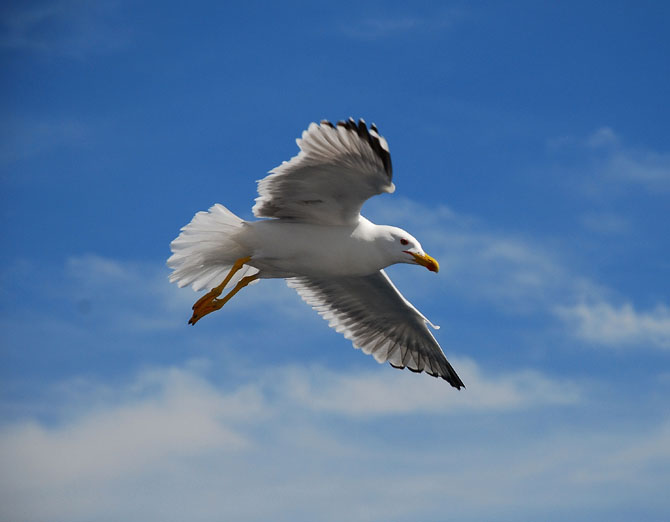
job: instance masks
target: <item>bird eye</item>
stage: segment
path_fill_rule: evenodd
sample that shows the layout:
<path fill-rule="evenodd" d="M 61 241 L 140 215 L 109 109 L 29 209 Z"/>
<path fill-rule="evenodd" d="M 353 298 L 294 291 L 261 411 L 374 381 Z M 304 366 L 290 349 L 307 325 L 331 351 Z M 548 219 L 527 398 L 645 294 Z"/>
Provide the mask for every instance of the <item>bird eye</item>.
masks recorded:
<path fill-rule="evenodd" d="M 407 239 L 403 238 L 401 238 L 400 241 L 401 244 L 404 245 L 408 245 L 409 243 L 409 241 Z"/>

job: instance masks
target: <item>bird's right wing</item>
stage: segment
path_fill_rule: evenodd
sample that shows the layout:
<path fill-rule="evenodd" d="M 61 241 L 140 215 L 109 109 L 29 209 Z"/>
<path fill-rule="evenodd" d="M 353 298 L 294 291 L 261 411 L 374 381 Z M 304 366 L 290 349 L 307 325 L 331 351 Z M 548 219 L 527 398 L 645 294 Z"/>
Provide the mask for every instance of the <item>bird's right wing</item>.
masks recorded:
<path fill-rule="evenodd" d="M 407 368 L 415 372 L 423 371 L 435 377 L 441 377 L 458 389 L 465 386 L 446 358 L 441 348 L 427 326 L 428 321 L 396 288 L 383 270 L 374 274 L 361 277 L 345 277 L 324 279 L 300 277 L 287 279 L 287 284 L 296 290 L 304 301 L 311 306 L 337 331 L 353 342 L 354 347 L 374 356 L 379 363 L 387 361 L 396 368 Z"/>

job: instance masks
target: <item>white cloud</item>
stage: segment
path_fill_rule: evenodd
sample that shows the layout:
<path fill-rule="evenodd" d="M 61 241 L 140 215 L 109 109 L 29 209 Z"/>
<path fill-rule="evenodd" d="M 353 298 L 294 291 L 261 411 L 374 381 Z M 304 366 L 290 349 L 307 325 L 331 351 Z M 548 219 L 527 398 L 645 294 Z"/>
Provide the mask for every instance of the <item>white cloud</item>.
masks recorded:
<path fill-rule="evenodd" d="M 567 495 L 578 508 L 611 506 L 612 491 L 642 500 L 658 494 L 659 463 L 668 462 L 667 426 L 615 434 L 603 428 L 565 426 L 530 416 L 585 406 L 572 387 L 530 371 L 486 377 L 471 361 L 457 361 L 472 380 L 472 389 L 456 392 L 440 381 L 388 369 L 351 375 L 314 367 L 265 368 L 242 385 L 216 385 L 207 375 L 215 370 L 202 363 L 144 371 L 127 383 L 91 383 L 78 412 L 66 407 L 50 425 L 33 420 L 16 421 L 0 430 L 0 464 L 5 472 L 0 479 L 0 516 L 13 520 L 212 520 L 313 520 L 316 512 L 322 520 L 418 520 L 446 510 L 454 516 L 489 519 L 514 515 L 515 519 L 537 519 L 533 514 L 559 509 Z M 623 468 L 635 470 L 636 482 L 632 485 Z M 85 389 L 79 381 L 71 386 L 78 395 Z M 63 406 L 50 398 L 56 412 Z"/>
<path fill-rule="evenodd" d="M 223 394 L 194 372 L 175 367 L 144 372 L 111 396 L 107 393 L 106 401 L 97 398 L 95 387 L 89 388 L 87 402 L 94 405 L 77 418 L 62 421 L 54 426 L 46 426 L 35 421 L 18 422 L 2 429 L 2 459 L 7 469 L 13 469 L 12 482 L 16 485 L 59 483 L 112 477 L 130 473 L 159 461 L 168 456 L 195 455 L 216 450 L 235 451 L 248 446 L 248 441 L 226 425 L 232 421 L 252 415 L 259 415 L 263 409 L 262 402 L 256 393 L 243 389 L 228 395 Z"/>
<path fill-rule="evenodd" d="M 479 411 L 510 411 L 529 408 L 537 405 L 568 404 L 576 402 L 579 398 L 579 389 L 576 384 L 568 381 L 557 382 L 535 371 L 524 371 L 494 376 L 484 375 L 473 360 L 452 358 L 452 362 L 467 386 L 466 390 L 455 393 L 445 386 L 444 380 L 425 377 L 418 379 L 408 371 L 389 372 L 339 373 L 322 369 L 306 372 L 304 368 L 294 368 L 279 378 L 283 389 L 277 393 L 287 394 L 289 399 L 317 411 L 322 411 L 352 416 L 386 415 L 428 413 L 437 415 Z"/>
<path fill-rule="evenodd" d="M 0 431 L 0 461 L 4 472 L 0 479 L 0 496 L 3 518 L 15 520 L 77 519 L 88 510 L 95 510 L 95 502 L 88 503 L 85 491 L 111 482 L 127 480 L 182 458 L 193 459 L 222 452 L 246 451 L 250 446 L 248 439 L 232 426 L 253 416 L 262 417 L 264 409 L 261 398 L 252 390 L 242 387 L 230 393 L 222 393 L 190 368 L 167 368 L 144 372 L 131 382 L 121 386 L 111 394 L 108 385 L 99 393 L 94 383 L 88 386 L 84 409 L 73 416 L 70 410 L 65 417 L 62 411 L 55 425 L 46 425 L 33 420 L 25 420 L 6 425 Z M 82 392 L 82 382 L 76 382 L 76 390 Z"/>
<path fill-rule="evenodd" d="M 563 320 L 573 327 L 575 335 L 590 342 L 611 346 L 650 346 L 660 348 L 670 348 L 670 309 L 660 303 L 655 309 L 645 312 L 636 311 L 632 304 L 626 303 L 618 307 L 606 302 L 598 302 L 593 304 L 581 303 L 571 306 L 560 306 L 555 309 L 555 313 Z"/>
<path fill-rule="evenodd" d="M 637 500 L 655 495 L 653 459 L 667 459 L 658 449 L 664 437 L 610 434 L 601 430 L 574 435 L 571 424 L 562 434 L 559 420 L 588 408 L 587 385 L 529 370 L 497 371 L 448 354 L 469 388 L 458 393 L 441 380 L 380 366 L 370 371 L 341 371 L 316 365 L 259 363 L 258 359 L 245 360 L 243 350 L 236 349 L 228 372 L 215 379 L 221 368 L 199 363 L 185 367 L 148 370 L 127 381 L 98 383 L 86 377 L 64 383 L 36 410 L 42 414 L 48 407 L 51 421 L 30 417 L 7 423 L 0 432 L 0 467 L 15 471 L 0 478 L 0 518 L 16 520 L 212 520 L 313 520 L 316 512 L 325 520 L 418 520 L 443 511 L 480 520 L 522 513 L 534 514 L 559 509 L 566 494 L 581 508 L 610 506 L 612 489 Z M 105 318 L 94 330 L 136 331 L 144 321 L 168 321 L 151 327 L 170 330 L 170 320 L 182 325 L 195 293 L 169 285 L 162 267 L 83 255 L 69 260 L 58 288 L 67 299 L 91 301 L 87 313 Z M 467 257 L 476 253 L 497 266 L 492 273 L 511 279 L 525 267 L 538 278 L 513 294 L 479 292 L 503 300 L 537 294 L 537 303 L 551 301 L 543 293 L 557 284 L 544 281 L 565 271 L 529 243 L 488 233 L 480 225 L 444 209 L 435 211 L 447 230 L 429 224 L 424 228 L 431 241 L 463 237 L 456 251 Z M 263 291 L 239 296 L 241 309 L 264 302 L 263 312 L 271 319 L 287 305 Z M 639 479 L 633 489 L 610 456 L 620 454 L 623 462 L 633 462 Z M 312 313 L 281 283 L 271 290 L 295 300 L 289 307 L 306 316 Z M 648 450 L 644 455 L 628 457 L 639 439 Z M 452 276 L 467 274 L 467 263 L 454 263 Z M 597 489 L 611 473 L 607 495 Z M 414 218 L 425 223 L 425 211 Z M 315 315 L 313 323 L 326 328 Z M 355 355 L 346 341 L 338 341 Z"/>
<path fill-rule="evenodd" d="M 660 426 L 632 441 L 630 440 L 618 445 L 604 455 L 593 465 L 577 470 L 574 475 L 576 480 L 587 484 L 594 483 L 608 484 L 620 481 L 637 480 L 638 477 L 644 477 L 647 471 L 661 471 L 664 464 L 670 464 L 670 422 L 664 422 Z"/>
<path fill-rule="evenodd" d="M 212 384 L 203 374 L 208 368 L 200 362 L 183 368 L 166 368 L 143 371 L 131 381 L 111 386 L 80 379 L 59 385 L 57 397 L 66 398 L 56 422 L 48 425 L 31 419 L 11 423 L 0 430 L 0 464 L 5 471 L 0 481 L 0 512 L 14 520 L 66 519 L 75 520 L 96 518 L 108 508 L 115 489 L 137 481 L 147 489 L 156 474 L 190 463 L 207 475 L 208 462 L 213 460 L 227 478 L 223 482 L 235 479 L 228 468 L 232 465 L 245 476 L 250 470 L 239 470 L 238 456 L 245 455 L 257 464 L 258 452 L 290 452 L 283 457 L 297 458 L 298 465 L 315 453 L 322 459 L 351 458 L 355 440 L 339 441 L 321 432 L 315 419 L 330 415 L 365 420 L 372 416 L 468 413 L 517 410 L 539 405 L 574 403 L 576 392 L 531 371 L 490 379 L 483 377 L 473 362 L 459 361 L 471 381 L 472 391 L 454 392 L 444 382 L 397 371 L 377 371 L 351 375 L 318 368 L 292 367 L 265 369 L 253 380 L 227 390 Z M 282 471 L 292 492 L 297 485 L 309 489 L 315 485 L 302 484 L 301 475 L 286 469 Z M 72 411 L 69 402 L 78 394 L 79 411 Z M 101 500 L 101 504 L 87 502 L 90 493 Z M 297 420 L 297 425 L 285 424 L 284 418 Z M 267 481 L 258 470 L 250 475 Z M 307 451 L 307 458 L 294 452 Z M 233 499 L 222 490 L 222 498 Z M 367 451 L 359 446 L 354 453 Z"/>

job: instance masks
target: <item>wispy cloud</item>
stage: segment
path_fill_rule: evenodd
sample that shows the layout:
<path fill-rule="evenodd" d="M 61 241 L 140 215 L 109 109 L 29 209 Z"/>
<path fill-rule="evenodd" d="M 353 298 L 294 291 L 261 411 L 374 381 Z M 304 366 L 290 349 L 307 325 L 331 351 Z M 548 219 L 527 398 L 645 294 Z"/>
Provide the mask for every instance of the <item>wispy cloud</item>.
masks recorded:
<path fill-rule="evenodd" d="M 571 306 L 561 306 L 556 308 L 555 313 L 571 327 L 576 336 L 593 343 L 609 346 L 632 346 L 641 347 L 670 348 L 670 310 L 667 306 L 660 304 L 653 310 L 642 312 L 636 310 L 632 304 L 626 303 L 620 306 L 615 306 L 608 302 L 598 302 L 593 304 L 581 303 Z"/>
<path fill-rule="evenodd" d="M 377 203 L 371 206 L 373 214 L 383 222 L 403 222 L 410 230 L 417 230 L 424 246 L 440 260 L 447 277 L 422 289 L 429 293 L 445 285 L 444 290 L 450 294 L 458 293 L 459 298 L 493 304 L 504 313 L 541 314 L 556 318 L 569 328 L 569 334 L 595 343 L 612 346 L 643 345 L 666 348 L 670 345 L 670 310 L 665 303 L 661 303 L 653 310 L 643 312 L 637 311 L 632 303 L 617 306 L 611 303 L 627 299 L 614 289 L 574 272 L 562 258 L 563 253 L 549 250 L 542 243 L 503 232 L 495 232 L 476 219 L 458 215 L 449 209 L 425 209 L 413 201 L 397 200 L 392 205 Z M 624 233 L 628 224 L 615 216 L 599 215 L 592 217 L 591 225 L 602 233 Z"/>
<path fill-rule="evenodd" d="M 72 119 L 67 119 L 59 121 L 29 121 L 25 119 L 11 118 L 5 118 L 0 127 L 0 166 L 37 155 L 56 147 L 63 147 L 78 146 L 85 144 L 91 133 L 88 125 L 81 121 Z"/>
<path fill-rule="evenodd" d="M 374 16 L 363 17 L 339 26 L 342 33 L 352 39 L 369 41 L 400 37 L 410 34 L 437 34 L 450 28 L 455 24 L 461 22 L 466 16 L 465 10 L 456 8 L 441 9 L 431 15 L 419 16 L 415 14 L 407 15 L 401 13 L 393 15 L 379 13 Z"/>
<path fill-rule="evenodd" d="M 642 149 L 616 151 L 605 160 L 603 174 L 612 179 L 637 184 L 651 191 L 670 191 L 670 154 Z"/>
<path fill-rule="evenodd" d="M 492 230 L 490 226 L 473 217 L 460 215 L 445 207 L 430 209 L 412 201 L 396 198 L 392 203 L 372 202 L 369 207 L 373 215 L 379 222 L 400 223 L 412 233 L 421 239 L 423 246 L 440 261 L 442 270 L 437 285 L 433 281 L 432 288 L 444 284 L 450 294 L 457 292 L 460 298 L 492 303 L 508 312 L 522 312 L 548 310 L 557 302 L 571 299 L 578 295 L 600 295 L 602 290 L 598 284 L 571 272 L 565 265 L 559 252 L 550 250 L 540 242 L 507 232 Z"/>
<path fill-rule="evenodd" d="M 122 328 L 124 332 L 145 331 L 166 331 L 183 328 L 193 304 L 200 294 L 188 289 L 180 289 L 168 281 L 169 270 L 160 261 L 156 263 L 114 259 L 94 254 L 85 254 L 67 258 L 62 266 L 39 266 L 33 263 L 22 264 L 16 270 L 8 269 L 12 280 L 21 285 L 23 291 L 40 292 L 45 302 L 58 304 L 52 312 L 52 319 L 66 309 L 73 313 L 81 314 L 80 318 L 68 316 L 73 324 L 85 317 L 100 330 Z M 247 310 L 254 307 L 272 307 L 291 316 L 291 311 L 286 309 L 286 300 L 293 300 L 300 303 L 294 292 L 283 285 L 272 285 L 273 292 L 247 292 L 236 297 L 235 309 Z M 20 304 L 8 312 L 14 320 L 20 319 L 25 313 Z M 49 280 L 49 284 L 35 283 L 33 274 L 39 272 Z"/>
<path fill-rule="evenodd" d="M 115 2 L 87 2 L 79 0 L 59 0 L 52 2 L 40 2 L 3 7 L 0 28 L 0 46 L 8 49 L 34 52 L 49 56 L 54 55 L 66 56 L 72 58 L 82 59 L 92 54 L 113 52 L 126 47 L 129 42 L 128 27 L 114 21 Z"/>
<path fill-rule="evenodd" d="M 620 139 L 610 127 L 605 126 L 598 129 L 585 138 L 584 142 L 586 146 L 592 148 L 613 147 L 620 146 Z"/>
<path fill-rule="evenodd" d="M 126 330 L 161 330 L 182 328 L 191 312 L 191 306 L 200 295 L 187 288 L 182 290 L 168 281 L 169 270 L 160 264 L 142 263 L 112 259 L 91 254 L 69 258 L 66 262 L 64 274 L 70 286 L 68 290 L 69 298 L 75 300 L 80 308 L 86 313 L 96 312 L 99 316 L 104 316 L 106 322 L 113 326 L 122 324 Z M 271 286 L 271 291 L 260 292 L 248 291 L 236 296 L 234 308 L 247 312 L 252 309 L 271 309 L 284 317 L 293 315 L 292 307 L 286 306 L 288 301 L 300 304 L 295 292 L 284 285 L 275 285 L 266 282 L 266 289 Z"/>
<path fill-rule="evenodd" d="M 189 304 L 195 294 L 177 291 L 173 286 L 167 283 L 167 271 L 153 265 L 145 263 L 124 262 L 95 255 L 90 254 L 69 258 L 66 262 L 62 282 L 67 288 L 61 288 L 64 298 L 73 301 L 80 313 L 102 319 L 108 327 L 117 328 L 121 324 L 125 330 L 156 330 L 177 328 L 180 323 L 176 320 L 179 313 L 185 314 L 190 308 Z"/>
<path fill-rule="evenodd" d="M 604 126 L 583 137 L 566 136 L 550 140 L 549 147 L 552 151 L 570 166 L 570 170 L 577 171 L 582 179 L 582 185 L 589 193 L 600 194 L 616 191 L 622 187 L 639 186 L 650 192 L 666 192 L 670 190 L 670 153 L 639 146 L 631 146 L 610 127 Z M 569 167 L 561 166 L 560 171 Z"/>
<path fill-rule="evenodd" d="M 585 228 L 599 234 L 609 236 L 626 235 L 632 231 L 632 226 L 629 220 L 622 216 L 611 212 L 590 212 L 581 216 L 581 221 Z"/>

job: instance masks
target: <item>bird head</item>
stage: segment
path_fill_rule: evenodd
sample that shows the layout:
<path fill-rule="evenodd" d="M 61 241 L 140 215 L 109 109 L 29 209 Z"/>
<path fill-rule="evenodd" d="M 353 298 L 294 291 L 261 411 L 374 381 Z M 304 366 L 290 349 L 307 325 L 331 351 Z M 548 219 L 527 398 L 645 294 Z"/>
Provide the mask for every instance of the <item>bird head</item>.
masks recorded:
<path fill-rule="evenodd" d="M 396 263 L 400 263 L 417 264 L 425 267 L 432 272 L 439 272 L 439 263 L 432 257 L 425 253 L 417 239 L 410 234 L 403 230 L 395 227 L 389 227 L 390 236 L 387 236 L 388 246 L 392 252 Z"/>

